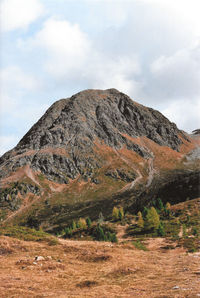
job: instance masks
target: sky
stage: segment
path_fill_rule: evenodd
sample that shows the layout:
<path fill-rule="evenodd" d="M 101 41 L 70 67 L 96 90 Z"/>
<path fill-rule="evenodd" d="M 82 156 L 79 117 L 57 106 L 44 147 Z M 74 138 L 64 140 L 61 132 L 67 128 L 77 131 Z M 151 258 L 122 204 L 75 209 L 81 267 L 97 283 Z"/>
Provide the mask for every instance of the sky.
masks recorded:
<path fill-rule="evenodd" d="M 102 89 L 115 88 L 127 94 L 135 101 L 158 110 L 164 114 L 169 120 L 176 123 L 178 128 L 189 132 L 200 127 L 200 20 L 199 16 L 200 6 L 200 0 L 81 0 L 0 0 L 0 138 L 0 155 L 14 147 L 23 136 L 42 115 L 52 103 L 59 99 L 69 97 L 82 90 L 89 89 Z"/>

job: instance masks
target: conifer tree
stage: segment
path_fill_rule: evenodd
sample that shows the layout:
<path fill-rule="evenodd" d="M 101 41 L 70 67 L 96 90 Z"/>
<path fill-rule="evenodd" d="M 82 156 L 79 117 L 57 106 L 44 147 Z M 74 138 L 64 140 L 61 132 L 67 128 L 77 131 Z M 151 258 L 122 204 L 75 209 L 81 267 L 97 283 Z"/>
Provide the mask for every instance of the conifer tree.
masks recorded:
<path fill-rule="evenodd" d="M 139 211 L 137 215 L 138 215 L 138 219 L 137 224 L 140 228 L 143 228 L 144 226 L 144 222 L 143 217 L 141 212 Z"/>
<path fill-rule="evenodd" d="M 158 229 L 160 222 L 159 216 L 155 208 L 153 207 L 151 207 L 148 211 L 146 218 L 146 220 L 145 224 L 147 229 L 151 229 L 155 230 Z"/>
<path fill-rule="evenodd" d="M 87 224 L 85 219 L 84 218 L 80 218 L 78 222 L 78 224 L 79 228 L 84 229 L 88 228 L 87 227 Z"/>
<path fill-rule="evenodd" d="M 170 211 L 171 206 L 169 202 L 167 202 L 165 206 L 165 213 L 169 218 L 171 211 L 171 209 Z"/>
<path fill-rule="evenodd" d="M 119 210 L 119 218 L 121 221 L 124 217 L 124 212 L 123 207 L 120 207 Z"/>
<path fill-rule="evenodd" d="M 157 232 L 158 236 L 162 236 L 161 237 L 165 236 L 165 230 L 163 224 L 160 222 Z"/>
<path fill-rule="evenodd" d="M 72 225 L 72 230 L 76 230 L 77 226 L 76 222 L 73 220 Z"/>
<path fill-rule="evenodd" d="M 97 222 L 100 224 L 102 224 L 104 220 L 104 217 L 101 211 L 99 214 L 99 217 Z"/>
<path fill-rule="evenodd" d="M 145 206 L 142 212 L 142 215 L 145 220 L 146 217 L 148 212 L 148 208 L 146 207 Z"/>
<path fill-rule="evenodd" d="M 86 221 L 88 228 L 90 228 L 92 224 L 92 222 L 90 218 L 88 216 L 86 220 Z"/>
<path fill-rule="evenodd" d="M 116 234 L 117 233 L 112 233 L 111 236 L 110 241 L 114 243 L 117 243 L 118 241 Z"/>
<path fill-rule="evenodd" d="M 68 228 L 65 228 L 64 232 L 65 230 L 65 235 L 66 237 L 70 237 L 72 235 L 72 231 L 71 228 L 67 227 Z"/>
<path fill-rule="evenodd" d="M 159 210 L 163 210 L 164 208 L 164 206 L 162 200 L 159 198 L 158 197 L 157 203 L 157 207 Z"/>
<path fill-rule="evenodd" d="M 96 239 L 99 241 L 105 241 L 106 239 L 106 237 L 104 233 L 103 229 L 99 224 L 96 229 Z"/>
<path fill-rule="evenodd" d="M 119 209 L 116 207 L 114 207 L 112 212 L 112 216 L 113 220 L 118 220 L 119 218 Z"/>

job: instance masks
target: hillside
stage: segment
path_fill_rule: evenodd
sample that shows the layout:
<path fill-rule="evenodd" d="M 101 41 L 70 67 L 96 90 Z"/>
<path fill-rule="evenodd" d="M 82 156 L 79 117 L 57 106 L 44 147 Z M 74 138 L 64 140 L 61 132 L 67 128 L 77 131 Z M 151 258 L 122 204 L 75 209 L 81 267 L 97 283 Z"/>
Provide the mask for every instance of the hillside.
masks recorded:
<path fill-rule="evenodd" d="M 136 103 L 126 95 L 114 89 L 107 90 L 86 90 L 66 99 L 62 99 L 54 103 L 14 148 L 3 155 L 0 159 L 0 181 L 1 185 L 0 202 L 0 213 L 1 221 L 6 224 L 13 222 L 35 227 L 42 226 L 45 230 L 54 231 L 66 225 L 74 218 L 90 216 L 93 220 L 97 218 L 101 211 L 105 217 L 110 215 L 114 205 L 123 205 L 126 210 L 135 212 L 158 196 L 165 202 L 175 203 L 199 197 L 199 173 L 200 166 L 199 151 L 200 137 L 196 133 L 191 136 L 179 129 L 159 112 Z"/>
<path fill-rule="evenodd" d="M 40 230 L 36 231 L 24 228 L 10 227 L 0 228 L 0 296 L 5 297 L 94 297 L 178 297 L 196 297 L 200 296 L 199 279 L 199 261 L 200 255 L 198 251 L 200 247 L 199 235 L 192 235 L 191 227 L 197 225 L 199 234 L 199 225 L 200 199 L 196 199 L 171 206 L 172 217 L 165 221 L 166 230 L 169 236 L 152 238 L 148 236 L 126 235 L 127 226 L 120 223 L 114 223 L 117 230 L 118 243 L 87 241 L 82 237 L 77 241 L 70 239 L 53 238 Z M 182 228 L 185 222 L 187 226 L 187 236 Z M 198 246 L 193 247 L 195 239 Z M 11 237 L 2 235 L 10 235 Z"/>

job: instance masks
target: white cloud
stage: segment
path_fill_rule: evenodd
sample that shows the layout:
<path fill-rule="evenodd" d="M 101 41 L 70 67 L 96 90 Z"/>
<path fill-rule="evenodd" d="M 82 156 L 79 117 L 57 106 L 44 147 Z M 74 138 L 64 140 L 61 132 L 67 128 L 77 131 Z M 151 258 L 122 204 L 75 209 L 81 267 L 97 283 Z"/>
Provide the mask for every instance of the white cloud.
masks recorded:
<path fill-rule="evenodd" d="M 131 57 L 118 57 L 114 59 L 105 55 L 98 54 L 100 55 L 95 56 L 93 61 L 88 61 L 88 67 L 85 67 L 86 71 L 85 70 L 85 75 L 89 84 L 92 88 L 103 89 L 107 89 L 112 87 L 117 89 L 127 94 L 136 96 L 142 84 L 137 82 L 134 78 L 135 76 L 139 75 L 141 71 L 140 66 L 138 59 L 134 55 Z"/>
<path fill-rule="evenodd" d="M 0 75 L 1 89 L 5 89 L 4 88 L 8 91 L 11 89 L 19 89 L 32 90 L 37 89 L 40 83 L 39 82 L 33 75 L 30 75 L 26 73 L 19 67 L 15 65 L 10 65 L 12 66 L 9 66 L 0 70 Z"/>
<path fill-rule="evenodd" d="M 100 52 L 89 38 L 80 28 L 77 24 L 72 24 L 65 20 L 60 20 L 55 18 L 51 18 L 46 21 L 40 31 L 30 39 L 20 41 L 19 46 L 25 50 L 27 49 L 41 53 L 43 51 L 44 55 L 43 68 L 53 79 L 57 81 L 59 85 L 64 84 L 75 85 L 84 85 L 88 88 L 100 88 L 104 89 L 114 87 L 129 94 L 133 94 L 139 88 L 140 84 L 133 78 L 141 72 L 138 58 L 133 53 L 128 57 L 122 55 L 118 57 L 111 57 L 105 53 Z"/>
<path fill-rule="evenodd" d="M 0 87 L 1 85 L 0 92 L 0 117 L 2 117 L 7 113 L 12 114 L 12 115 L 16 113 L 16 109 L 19 108 L 20 105 L 23 100 L 23 95 L 27 94 L 27 92 L 38 90 L 40 86 L 40 84 L 37 79 L 32 76 L 25 73 L 17 66 L 12 65 L 14 66 L 9 66 L 0 70 Z"/>
<path fill-rule="evenodd" d="M 174 101 L 169 104 L 167 108 L 166 108 L 161 111 L 167 118 L 176 123 L 179 129 L 182 129 L 190 133 L 194 130 L 200 127 L 200 119 L 199 115 L 200 107 L 200 98 L 197 98 L 191 102 L 190 100 L 186 100 L 184 99 L 177 101 L 174 98 Z"/>
<path fill-rule="evenodd" d="M 25 28 L 43 14 L 44 10 L 43 6 L 42 5 L 39 0 L 3 0 L 0 5 L 1 11 L 1 29 L 4 31 L 9 31 L 21 28 Z"/>
<path fill-rule="evenodd" d="M 70 74 L 78 69 L 82 67 L 85 60 L 90 54 L 90 42 L 86 35 L 82 32 L 77 24 L 72 24 L 67 21 L 63 20 L 59 20 L 54 18 L 49 18 L 43 25 L 42 29 L 32 38 L 28 40 L 24 41 L 20 41 L 19 45 L 25 49 L 40 49 L 44 51 L 46 56 L 45 65 L 44 65 L 46 70 L 55 77 L 59 78 L 66 74 Z"/>
<path fill-rule="evenodd" d="M 200 94 L 200 71 L 199 67 L 200 63 L 200 44 L 198 44 L 193 47 L 187 48 L 178 51 L 174 54 L 168 57 L 162 56 L 157 59 L 152 63 L 151 68 L 152 78 L 154 81 L 154 93 L 158 92 L 160 96 L 169 100 L 175 97 L 180 98 L 190 98 L 195 97 Z"/>

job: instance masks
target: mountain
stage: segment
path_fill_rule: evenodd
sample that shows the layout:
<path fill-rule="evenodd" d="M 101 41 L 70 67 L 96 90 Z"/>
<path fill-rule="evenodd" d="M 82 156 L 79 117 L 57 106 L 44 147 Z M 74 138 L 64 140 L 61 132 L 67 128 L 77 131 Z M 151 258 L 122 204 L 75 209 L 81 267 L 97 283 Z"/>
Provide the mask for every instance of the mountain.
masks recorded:
<path fill-rule="evenodd" d="M 60 100 L 54 103 L 13 149 L 4 154 L 0 159 L 0 216 L 3 223 L 13 222 L 36 227 L 41 226 L 47 230 L 55 230 L 61 226 L 65 226 L 71 219 L 88 215 L 92 218 L 97 218 L 100 212 L 105 216 L 109 216 L 114 205 L 122 204 L 129 211 L 139 209 L 150 202 L 156 196 L 173 203 L 195 198 L 200 195 L 199 182 L 200 173 L 199 152 L 200 138 L 198 133 L 190 135 L 180 130 L 159 112 L 135 102 L 126 95 L 114 89 L 106 90 L 88 90 L 78 93 L 70 98 Z"/>

